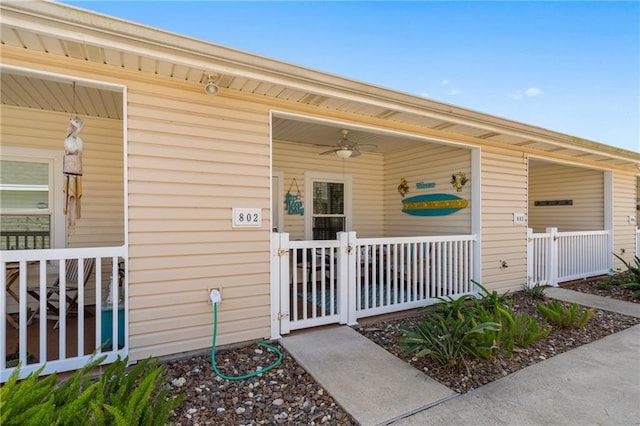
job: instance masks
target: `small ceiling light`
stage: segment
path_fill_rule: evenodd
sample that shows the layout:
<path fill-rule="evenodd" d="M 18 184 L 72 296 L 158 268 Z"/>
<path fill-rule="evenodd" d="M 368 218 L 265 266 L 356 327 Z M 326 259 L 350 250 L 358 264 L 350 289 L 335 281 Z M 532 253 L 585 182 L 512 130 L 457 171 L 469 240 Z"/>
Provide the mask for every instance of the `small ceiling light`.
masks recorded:
<path fill-rule="evenodd" d="M 344 147 L 336 151 L 336 155 L 341 158 L 344 159 L 350 158 L 352 154 L 352 150 L 348 148 Z"/>
<path fill-rule="evenodd" d="M 204 89 L 205 93 L 209 95 L 214 96 L 219 92 L 219 88 L 213 79 L 212 75 L 210 74 L 209 73 L 207 83 L 205 84 Z"/>

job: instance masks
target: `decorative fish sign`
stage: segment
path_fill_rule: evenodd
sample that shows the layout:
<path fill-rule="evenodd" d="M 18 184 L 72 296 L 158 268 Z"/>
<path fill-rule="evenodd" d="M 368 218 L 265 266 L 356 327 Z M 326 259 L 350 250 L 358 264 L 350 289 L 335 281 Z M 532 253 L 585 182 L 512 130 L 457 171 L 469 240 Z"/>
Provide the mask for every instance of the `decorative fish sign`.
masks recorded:
<path fill-rule="evenodd" d="M 442 216 L 452 214 L 468 206 L 468 201 L 454 195 L 448 194 L 424 194 L 408 198 L 402 201 L 403 206 L 402 211 L 403 213 L 415 216 Z"/>

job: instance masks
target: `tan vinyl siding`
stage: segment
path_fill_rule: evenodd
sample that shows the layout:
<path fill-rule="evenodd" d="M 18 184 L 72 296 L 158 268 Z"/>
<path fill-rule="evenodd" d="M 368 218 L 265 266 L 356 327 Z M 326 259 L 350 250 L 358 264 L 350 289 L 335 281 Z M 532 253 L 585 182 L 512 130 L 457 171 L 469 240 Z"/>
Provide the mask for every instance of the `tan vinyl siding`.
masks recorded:
<path fill-rule="evenodd" d="M 547 227 L 557 227 L 560 232 L 604 230 L 604 175 L 602 171 L 551 163 L 538 164 L 529 166 L 529 215 L 528 219 L 530 228 L 533 228 L 534 232 L 544 232 Z M 535 201 L 552 201 L 555 200 L 572 200 L 573 204 L 565 206 L 534 206 Z"/>
<path fill-rule="evenodd" d="M 273 142 L 273 170 L 284 172 L 284 193 L 290 190 L 294 195 L 300 189 L 301 197 L 304 201 L 305 187 L 305 171 L 323 172 L 352 177 L 352 230 L 356 232 L 359 237 L 383 237 L 383 213 L 382 209 L 383 199 L 383 156 L 379 153 L 363 153 L 360 157 L 343 160 L 334 155 L 318 155 L 331 148 L 303 144 L 278 141 Z M 304 217 L 300 215 L 290 215 L 284 212 L 284 231 L 290 233 L 290 239 L 304 239 Z M 304 206 L 306 213 L 311 211 L 312 206 Z M 293 183 L 294 178 L 297 184 Z"/>
<path fill-rule="evenodd" d="M 513 225 L 513 212 L 526 213 L 527 209 L 527 162 L 521 154 L 495 149 L 483 149 L 482 154 L 482 276 L 483 285 L 490 289 L 499 291 L 518 289 L 526 280 L 526 225 Z M 506 262 L 507 268 L 501 268 L 502 261 Z"/>
<path fill-rule="evenodd" d="M 123 149 L 121 121 L 91 117 L 81 117 L 85 122 L 80 135 L 84 143 L 82 188 L 82 217 L 76 221 L 76 233 L 68 238 L 68 247 L 81 247 L 118 246 L 124 243 Z M 2 139 L 2 146 L 11 146 L 37 148 L 64 151 L 64 141 L 70 116 L 67 114 L 2 105 L 2 127 L 0 135 Z M 55 206 L 53 214 L 62 214 L 62 206 Z M 57 180 L 63 176 L 56 176 Z"/>
<path fill-rule="evenodd" d="M 613 228 L 614 232 L 613 249 L 614 253 L 619 255 L 633 264 L 633 260 L 636 252 L 636 237 L 635 232 L 637 228 L 637 224 L 633 224 L 629 222 L 629 216 L 635 216 L 637 223 L 639 211 L 637 209 L 636 199 L 638 196 L 638 184 L 640 177 L 634 178 L 633 172 L 613 171 Z M 618 259 L 614 257 L 614 269 L 620 268 L 625 269 L 624 265 Z"/>
<path fill-rule="evenodd" d="M 67 237 L 66 247 L 90 247 L 119 246 L 124 244 L 124 181 L 122 129 L 122 121 L 83 116 L 84 125 L 80 135 L 84 143 L 82 187 L 83 188 L 81 218 L 76 220 L 76 227 L 74 235 Z M 10 146 L 44 149 L 64 152 L 64 141 L 70 116 L 68 114 L 2 105 L 1 116 L 2 125 L 0 135 L 3 147 Z M 95 303 L 95 280 L 91 278 L 87 287 L 86 301 L 90 304 Z M 111 262 L 105 259 L 102 263 L 102 282 L 107 283 L 111 274 Z M 52 215 L 63 215 L 62 206 L 53 205 Z M 8 308 L 10 312 L 16 311 L 17 307 L 11 298 Z M 54 283 L 56 277 L 50 276 L 48 281 Z M 54 176 L 54 179 L 62 180 L 63 176 Z M 33 279 L 37 281 L 37 275 L 32 275 Z"/>
<path fill-rule="evenodd" d="M 469 182 L 463 187 L 461 192 L 457 192 L 450 183 L 452 174 L 462 171 L 471 179 L 471 150 L 435 144 L 422 144 L 407 149 L 385 154 L 385 184 L 384 188 L 385 200 L 384 208 L 385 216 L 385 236 L 447 235 L 466 234 L 471 233 L 471 186 Z M 408 215 L 402 212 L 402 203 L 403 197 L 398 193 L 397 188 L 402 177 L 408 181 L 409 190 L 405 198 L 421 194 L 438 193 L 452 194 L 467 200 L 469 204 L 466 208 L 446 216 L 434 216 L 424 217 Z M 435 183 L 435 188 L 419 189 L 415 186 L 418 182 Z"/>
<path fill-rule="evenodd" d="M 218 341 L 220 345 L 269 336 L 270 227 L 269 114 L 266 108 L 244 102 L 170 89 L 158 91 L 151 85 L 131 84 L 128 94 L 129 132 L 129 213 L 130 333 L 131 355 L 133 359 L 199 349 L 210 346 L 212 327 L 212 308 L 208 300 L 208 288 L 222 288 L 222 302 L 219 309 Z M 232 207 L 262 208 L 263 222 L 260 229 L 232 229 Z"/>

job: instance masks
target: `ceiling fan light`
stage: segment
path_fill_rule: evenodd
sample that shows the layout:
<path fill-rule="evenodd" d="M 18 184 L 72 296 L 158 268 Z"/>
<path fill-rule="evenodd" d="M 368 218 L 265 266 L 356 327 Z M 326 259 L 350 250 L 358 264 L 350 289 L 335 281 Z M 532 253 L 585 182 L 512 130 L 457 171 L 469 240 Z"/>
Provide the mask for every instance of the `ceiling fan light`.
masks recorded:
<path fill-rule="evenodd" d="M 347 148 L 342 148 L 336 151 L 336 155 L 341 158 L 344 159 L 351 157 L 353 151 Z"/>

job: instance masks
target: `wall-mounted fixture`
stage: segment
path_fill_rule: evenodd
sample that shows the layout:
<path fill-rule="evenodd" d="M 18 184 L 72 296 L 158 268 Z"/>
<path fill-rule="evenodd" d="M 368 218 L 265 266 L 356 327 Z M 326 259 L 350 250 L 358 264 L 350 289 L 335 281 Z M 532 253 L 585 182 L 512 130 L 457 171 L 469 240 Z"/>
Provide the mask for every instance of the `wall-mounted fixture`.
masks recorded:
<path fill-rule="evenodd" d="M 215 81 L 214 80 L 214 76 L 216 75 L 208 74 L 208 79 L 204 87 L 204 89 L 205 93 L 209 95 L 214 96 L 219 92 L 219 88 Z"/>
<path fill-rule="evenodd" d="M 397 189 L 400 195 L 404 198 L 405 194 L 409 192 L 409 188 L 407 180 L 403 177 L 400 180 L 400 185 L 398 185 Z"/>
<path fill-rule="evenodd" d="M 453 174 L 450 182 L 452 186 L 456 189 L 457 192 L 461 192 L 463 187 L 468 181 L 469 180 L 464 172 L 460 171 L 460 172 Z"/>
<path fill-rule="evenodd" d="M 504 269 L 508 268 L 508 265 L 506 260 L 499 260 L 500 264 L 500 270 L 504 270 Z"/>

